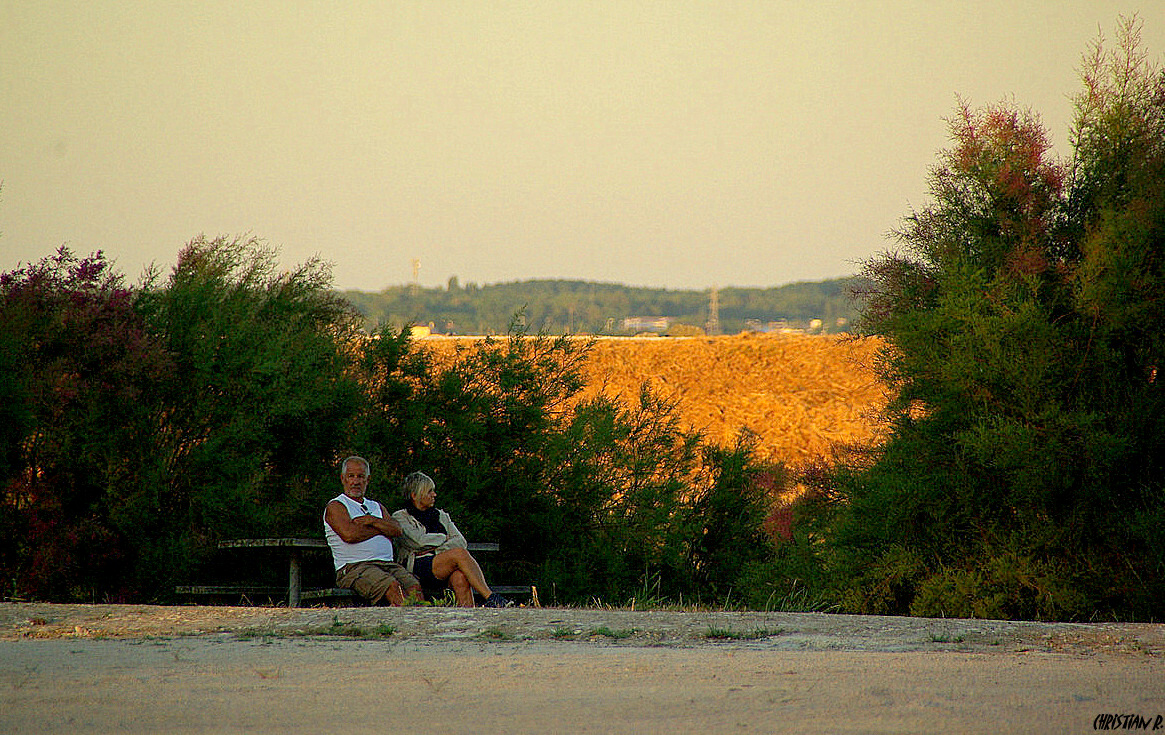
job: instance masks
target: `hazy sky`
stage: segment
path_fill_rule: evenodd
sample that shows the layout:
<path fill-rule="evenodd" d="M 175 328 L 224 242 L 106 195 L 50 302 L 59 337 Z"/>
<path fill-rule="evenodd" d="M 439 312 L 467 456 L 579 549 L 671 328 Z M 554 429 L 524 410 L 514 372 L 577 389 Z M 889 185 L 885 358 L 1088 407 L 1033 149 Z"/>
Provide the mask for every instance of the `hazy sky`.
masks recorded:
<path fill-rule="evenodd" d="M 885 235 L 912 206 L 925 204 L 926 172 L 948 140 L 945 122 L 960 95 L 976 106 L 1011 98 L 1041 114 L 1060 152 L 1066 152 L 1080 57 L 1101 29 L 1113 40 L 1119 15 L 1140 12 L 1146 45 L 1159 63 L 1165 50 L 1165 14 L 1160 1 L 1043 0 L 730 2 L 538 0 L 534 2 L 385 2 L 0 0 L 0 272 L 40 259 L 65 243 L 78 255 L 101 249 L 133 283 L 150 261 L 168 270 L 182 245 L 200 234 L 254 235 L 277 247 L 287 267 L 317 255 L 333 263 L 336 287 L 370 290 L 411 282 L 415 257 L 423 285 L 561 278 L 680 288 L 766 286 L 852 274 L 858 261 L 890 246 Z"/>

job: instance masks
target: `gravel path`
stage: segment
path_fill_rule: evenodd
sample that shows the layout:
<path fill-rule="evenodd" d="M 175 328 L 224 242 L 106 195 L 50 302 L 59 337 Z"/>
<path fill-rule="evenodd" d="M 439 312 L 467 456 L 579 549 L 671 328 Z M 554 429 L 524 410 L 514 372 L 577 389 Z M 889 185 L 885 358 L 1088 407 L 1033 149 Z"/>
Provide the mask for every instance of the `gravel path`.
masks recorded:
<path fill-rule="evenodd" d="M 1129 722 L 1165 731 L 1165 626 L 1142 624 L 1079 624 L 927 619 L 817 614 L 546 609 L 359 608 L 311 609 L 113 605 L 88 606 L 2 603 L 0 607 L 0 733 L 159 732 L 565 732 L 1084 732 Z"/>
<path fill-rule="evenodd" d="M 395 641 L 571 641 L 613 645 L 689 647 L 734 645 L 768 650 L 941 651 L 1008 653 L 1032 651 L 1085 654 L 1103 652 L 1150 656 L 1165 655 L 1165 625 L 1121 623 L 1087 624 L 795 613 L 646 611 L 558 608 L 461 609 L 441 607 L 387 608 L 297 608 L 119 605 L 62 605 L 31 603 L 0 603 L 0 641 L 31 639 L 128 639 L 209 636 L 233 638 L 326 636 L 356 638 L 390 637 Z"/>

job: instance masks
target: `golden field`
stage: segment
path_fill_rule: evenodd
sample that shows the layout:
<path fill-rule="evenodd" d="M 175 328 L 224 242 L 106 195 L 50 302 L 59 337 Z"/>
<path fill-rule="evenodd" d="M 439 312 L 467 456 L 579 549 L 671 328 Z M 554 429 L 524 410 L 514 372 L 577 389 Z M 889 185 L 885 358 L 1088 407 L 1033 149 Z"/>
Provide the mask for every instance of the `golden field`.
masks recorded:
<path fill-rule="evenodd" d="M 871 370 L 879 340 L 796 334 L 743 334 L 732 336 L 681 338 L 599 338 L 591 349 L 583 369 L 587 382 L 582 398 L 601 392 L 634 403 L 644 382 L 660 395 L 677 400 L 677 410 L 684 425 L 702 431 L 708 440 L 722 444 L 732 444 L 742 428 L 752 431 L 758 438 L 757 455 L 795 465 L 828 454 L 833 443 L 865 442 L 876 438 L 877 414 L 886 402 L 883 388 Z M 448 356 L 461 338 L 433 338 L 418 340 L 423 348 Z"/>

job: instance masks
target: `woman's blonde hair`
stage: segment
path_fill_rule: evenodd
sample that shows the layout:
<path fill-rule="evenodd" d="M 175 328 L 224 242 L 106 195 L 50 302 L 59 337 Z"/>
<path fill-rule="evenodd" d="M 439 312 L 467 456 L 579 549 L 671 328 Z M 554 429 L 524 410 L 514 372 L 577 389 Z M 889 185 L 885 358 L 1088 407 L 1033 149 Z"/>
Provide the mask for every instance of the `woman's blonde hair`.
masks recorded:
<path fill-rule="evenodd" d="M 402 488 L 405 500 L 409 501 L 418 493 L 435 487 L 435 482 L 426 474 L 419 471 L 415 471 L 406 476 L 402 483 Z"/>

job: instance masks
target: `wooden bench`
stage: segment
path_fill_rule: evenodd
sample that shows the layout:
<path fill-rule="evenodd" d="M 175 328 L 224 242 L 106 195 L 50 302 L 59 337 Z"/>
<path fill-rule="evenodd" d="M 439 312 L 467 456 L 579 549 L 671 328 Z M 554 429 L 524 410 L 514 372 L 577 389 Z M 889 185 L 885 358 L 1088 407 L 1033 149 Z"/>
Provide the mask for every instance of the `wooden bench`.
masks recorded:
<path fill-rule="evenodd" d="M 286 552 L 288 563 L 288 583 L 286 587 L 246 585 L 188 585 L 175 587 L 176 594 L 195 596 L 249 596 L 286 597 L 289 607 L 299 607 L 303 601 L 312 601 L 333 598 L 356 598 L 352 590 L 343 588 L 302 589 L 302 564 L 304 551 L 328 550 L 328 543 L 322 538 L 266 538 L 224 540 L 218 543 L 219 549 L 278 549 Z M 521 595 L 533 595 L 533 587 L 528 585 L 511 586 L 490 586 L 493 590 L 502 594 Z M 497 542 L 470 542 L 467 548 L 472 552 L 491 552 L 500 549 Z"/>
<path fill-rule="evenodd" d="M 360 600 L 359 596 L 352 590 L 348 588 L 331 587 L 325 588 L 304 590 L 301 594 L 300 601 L 317 601 L 331 599 Z M 534 596 L 533 585 L 489 585 L 492 591 L 505 595 L 515 595 Z M 495 542 L 469 542 L 467 545 L 470 552 L 490 552 L 499 550 L 499 544 Z"/>

